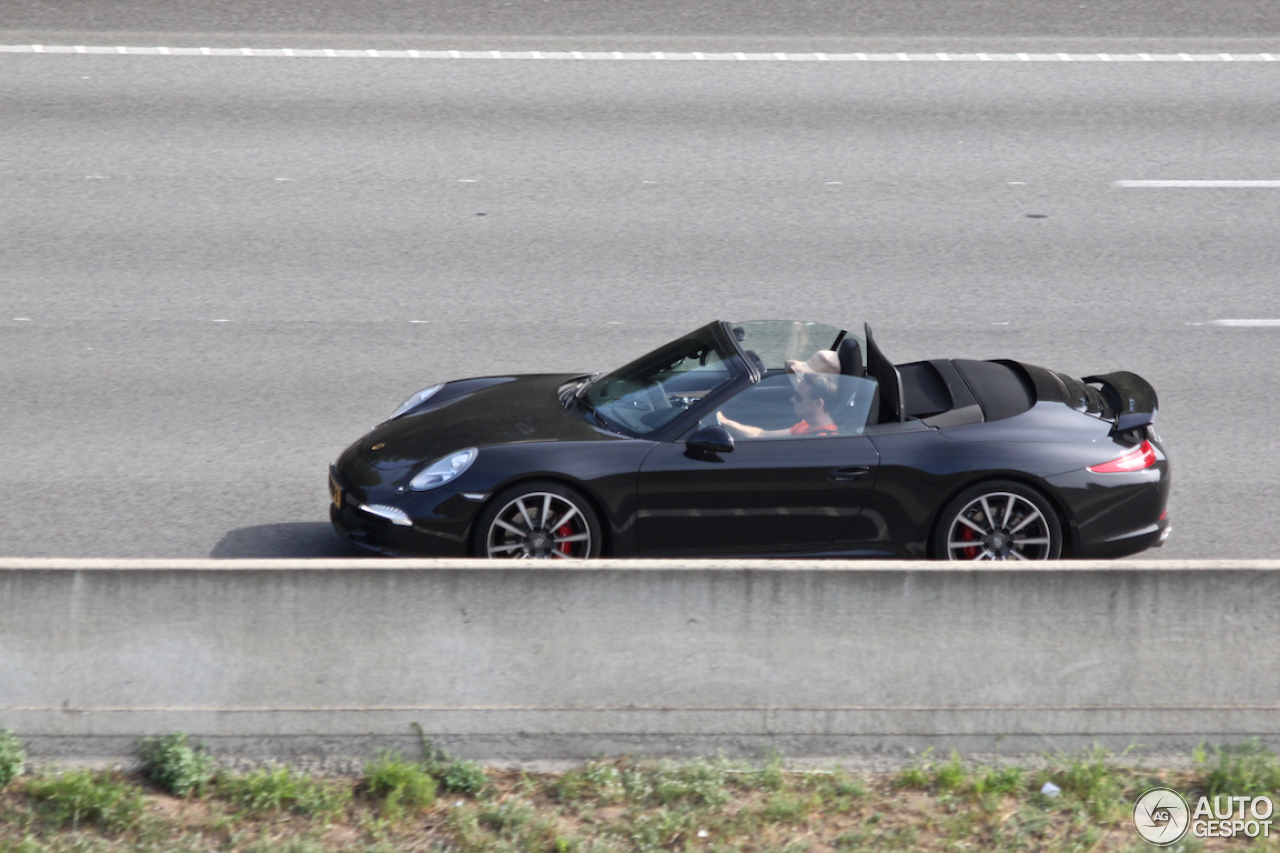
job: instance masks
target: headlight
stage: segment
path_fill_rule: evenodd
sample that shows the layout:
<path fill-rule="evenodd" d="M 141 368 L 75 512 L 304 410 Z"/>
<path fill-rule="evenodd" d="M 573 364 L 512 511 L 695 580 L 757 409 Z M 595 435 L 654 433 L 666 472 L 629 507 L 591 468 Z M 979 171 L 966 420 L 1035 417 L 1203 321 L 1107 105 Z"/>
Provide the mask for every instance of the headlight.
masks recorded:
<path fill-rule="evenodd" d="M 390 416 L 388 420 L 394 419 L 410 409 L 415 407 L 428 399 L 436 393 L 443 387 L 443 383 L 439 383 L 415 393 L 403 402 Z"/>
<path fill-rule="evenodd" d="M 411 490 L 422 491 L 436 488 L 456 478 L 466 471 L 478 456 L 478 449 L 470 448 L 462 451 L 450 454 L 432 463 L 413 477 L 409 484 Z"/>

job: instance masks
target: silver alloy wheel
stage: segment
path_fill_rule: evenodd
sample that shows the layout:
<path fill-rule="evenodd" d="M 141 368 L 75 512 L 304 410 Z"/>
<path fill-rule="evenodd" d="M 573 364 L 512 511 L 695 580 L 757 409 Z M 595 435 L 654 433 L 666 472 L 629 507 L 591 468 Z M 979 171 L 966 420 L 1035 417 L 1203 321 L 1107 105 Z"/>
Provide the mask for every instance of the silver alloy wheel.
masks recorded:
<path fill-rule="evenodd" d="M 486 539 L 487 557 L 494 558 L 537 559 L 576 559 L 590 554 L 592 546 L 590 527 L 584 514 L 572 501 L 559 494 L 544 491 L 523 494 L 508 503 L 499 511 L 490 525 Z"/>
<path fill-rule="evenodd" d="M 966 504 L 953 520 L 947 534 L 947 558 L 952 560 L 1048 560 L 1053 543 L 1050 525 L 1042 511 L 1027 497 L 1009 492 L 991 492 L 980 496 Z"/>

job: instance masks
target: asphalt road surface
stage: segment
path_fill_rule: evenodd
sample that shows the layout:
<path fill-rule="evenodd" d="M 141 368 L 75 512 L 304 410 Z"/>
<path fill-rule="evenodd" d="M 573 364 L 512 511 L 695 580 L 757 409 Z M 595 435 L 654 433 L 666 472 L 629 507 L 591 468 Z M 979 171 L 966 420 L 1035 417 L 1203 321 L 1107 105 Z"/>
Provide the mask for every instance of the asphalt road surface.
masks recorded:
<path fill-rule="evenodd" d="M 244 6 L 203 5 L 158 21 L 140 6 L 70 18 L 53 5 L 0 3 L 6 45 L 220 46 L 251 33 L 258 48 L 309 47 L 338 32 L 347 47 L 394 48 L 418 31 L 426 47 L 544 49 L 601 50 L 1036 50 L 1216 50 L 1228 54 L 1184 61 L 725 61 L 341 58 L 0 54 L 0 556 L 203 557 L 323 556 L 348 553 L 327 528 L 326 468 L 336 454 L 411 392 L 441 379 L 510 371 L 608 369 L 709 319 L 802 318 L 873 325 L 883 349 L 898 362 L 927 357 L 1012 357 L 1077 374 L 1133 369 L 1155 384 L 1174 465 L 1173 536 L 1158 557 L 1273 557 L 1280 474 L 1273 377 L 1280 364 L 1280 29 L 1268 4 L 1170 4 L 1161 18 L 1132 3 L 1104 15 L 1079 4 L 1040 4 L 1050 12 L 1000 18 L 997 3 L 971 3 L 972 16 L 951 20 L 928 4 L 849 4 L 847 20 L 881 21 L 823 43 L 822 6 L 799 4 L 790 25 L 762 12 L 727 16 L 655 6 L 605 27 L 601 4 L 521 4 L 525 18 L 443 10 L 433 28 L 414 4 L 316 7 L 312 24 Z"/>

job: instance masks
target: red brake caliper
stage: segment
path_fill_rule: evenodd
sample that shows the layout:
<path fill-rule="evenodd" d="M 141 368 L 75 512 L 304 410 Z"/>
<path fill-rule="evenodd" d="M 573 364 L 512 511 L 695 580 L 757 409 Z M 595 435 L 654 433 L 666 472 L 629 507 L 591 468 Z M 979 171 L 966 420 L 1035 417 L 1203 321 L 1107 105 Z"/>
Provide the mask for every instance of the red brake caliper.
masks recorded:
<path fill-rule="evenodd" d="M 977 537 L 976 532 L 967 526 L 962 526 L 960 533 L 960 539 L 964 541 L 974 541 Z M 974 560 L 978 556 L 979 550 L 977 547 L 963 548 L 963 553 L 966 559 Z"/>
<path fill-rule="evenodd" d="M 568 525 L 562 525 L 556 532 L 561 537 L 566 537 L 572 535 L 572 528 Z M 561 553 L 567 556 L 571 556 L 571 551 L 572 543 L 566 542 L 561 543 Z"/>

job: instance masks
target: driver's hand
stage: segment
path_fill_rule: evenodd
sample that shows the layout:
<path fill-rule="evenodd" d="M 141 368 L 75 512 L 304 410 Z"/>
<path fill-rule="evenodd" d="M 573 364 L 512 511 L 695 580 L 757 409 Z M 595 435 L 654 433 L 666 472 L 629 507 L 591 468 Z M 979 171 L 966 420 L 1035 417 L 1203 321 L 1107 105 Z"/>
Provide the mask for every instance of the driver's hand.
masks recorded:
<path fill-rule="evenodd" d="M 722 411 L 716 411 L 716 418 L 719 425 L 724 426 L 728 423 L 728 419 L 724 415 Z"/>

